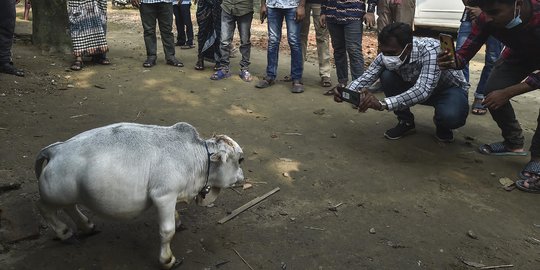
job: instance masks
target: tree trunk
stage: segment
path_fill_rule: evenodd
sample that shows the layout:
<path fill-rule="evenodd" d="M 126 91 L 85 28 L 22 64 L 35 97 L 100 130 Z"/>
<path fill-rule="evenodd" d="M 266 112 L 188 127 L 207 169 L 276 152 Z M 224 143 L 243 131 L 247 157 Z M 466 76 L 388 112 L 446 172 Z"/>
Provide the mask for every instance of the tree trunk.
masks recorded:
<path fill-rule="evenodd" d="M 32 16 L 33 20 L 32 27 L 32 43 L 44 50 L 51 52 L 60 52 L 67 53 L 71 52 L 71 41 L 68 30 L 67 0 L 32 0 Z"/>

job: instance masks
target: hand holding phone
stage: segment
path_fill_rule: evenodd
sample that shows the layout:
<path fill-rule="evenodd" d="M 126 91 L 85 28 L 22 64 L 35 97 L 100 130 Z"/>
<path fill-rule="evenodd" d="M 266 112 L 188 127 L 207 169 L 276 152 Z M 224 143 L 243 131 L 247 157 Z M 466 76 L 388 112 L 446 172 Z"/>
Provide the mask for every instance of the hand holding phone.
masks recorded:
<path fill-rule="evenodd" d="M 453 37 L 450 35 L 441 33 L 439 36 L 441 51 L 441 52 L 438 57 L 437 61 L 440 67 L 444 69 L 452 68 L 453 69 L 457 67 L 456 52 Z"/>
<path fill-rule="evenodd" d="M 345 101 L 354 105 L 357 106 L 361 103 L 363 95 L 363 93 L 354 90 L 348 89 L 342 86 L 337 86 L 335 89 L 334 99 L 336 102 L 340 102 Z"/>

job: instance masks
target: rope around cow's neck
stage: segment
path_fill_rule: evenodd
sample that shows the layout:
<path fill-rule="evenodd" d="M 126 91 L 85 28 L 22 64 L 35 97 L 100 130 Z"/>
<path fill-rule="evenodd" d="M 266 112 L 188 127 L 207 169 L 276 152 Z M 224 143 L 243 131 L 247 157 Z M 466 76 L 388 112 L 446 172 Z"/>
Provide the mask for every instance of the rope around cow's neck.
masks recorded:
<path fill-rule="evenodd" d="M 204 199 L 206 195 L 210 192 L 210 188 L 212 188 L 208 185 L 210 169 L 210 164 L 211 160 L 210 159 L 211 155 L 208 149 L 208 146 L 206 141 L 204 141 L 204 143 L 207 155 L 207 169 L 206 180 L 205 184 L 201 190 L 200 189 L 199 195 Z"/>

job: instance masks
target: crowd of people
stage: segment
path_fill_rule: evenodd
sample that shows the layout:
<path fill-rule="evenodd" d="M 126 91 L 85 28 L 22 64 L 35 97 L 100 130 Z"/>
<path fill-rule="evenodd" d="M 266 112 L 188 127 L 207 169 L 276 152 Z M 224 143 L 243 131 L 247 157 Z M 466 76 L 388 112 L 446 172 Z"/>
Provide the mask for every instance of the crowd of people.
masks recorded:
<path fill-rule="evenodd" d="M 485 65 L 475 92 L 471 112 L 478 115 L 490 113 L 501 130 L 503 141 L 481 145 L 478 150 L 481 154 L 497 156 L 508 155 L 517 156 L 529 154 L 524 148 L 524 136 L 511 103 L 511 98 L 540 88 L 540 0 L 463 0 L 465 8 L 457 36 L 456 52 L 442 51 L 438 39 L 413 37 L 415 0 L 261 0 L 260 23 L 267 21 L 268 31 L 267 66 L 264 77 L 255 84 L 256 88 L 268 88 L 276 83 L 283 24 L 285 20 L 288 44 L 291 52 L 290 71 L 285 78 L 292 83 L 290 91 L 294 93 L 304 93 L 303 74 L 310 24 L 314 24 L 321 87 L 335 87 L 324 92 L 338 102 L 342 102 L 338 87 L 356 90 L 362 94 L 361 102 L 355 106 L 361 112 L 371 109 L 393 111 L 399 122 L 383 134 L 387 139 L 399 139 L 415 130 L 414 116 L 410 109 L 414 105 L 420 104 L 434 107 L 435 138 L 443 143 L 454 141 L 453 130 L 465 125 L 469 110 L 468 94 L 469 84 L 468 63 L 485 44 L 486 50 Z M 197 6 L 196 19 L 198 25 L 196 70 L 205 70 L 205 62 L 214 63 L 211 80 L 221 80 L 232 76 L 230 57 L 234 32 L 238 27 L 241 55 L 239 75 L 245 83 L 254 80 L 249 71 L 251 47 L 250 39 L 254 8 L 253 0 L 194 0 Z M 147 56 L 142 66 L 149 68 L 157 64 L 156 22 L 159 27 L 166 64 L 176 67 L 184 67 L 183 63 L 175 56 L 175 45 L 187 50 L 195 47 L 190 0 L 130 0 L 140 10 Z M 75 60 L 70 68 L 77 71 L 83 68 L 83 57 L 91 57 L 96 64 L 107 65 L 111 63 L 106 56 L 108 49 L 106 38 L 106 0 L 68 0 L 69 27 Z M 16 0 L 0 1 L 0 72 L 24 77 L 24 72 L 14 66 L 11 60 Z M 516 186 L 523 191 L 540 193 L 540 131 L 537 127 L 530 148 L 531 159 L 520 173 Z M 378 55 L 365 71 L 362 44 L 364 24 L 367 28 L 376 27 L 378 32 Z M 332 45 L 337 77 L 337 85 L 332 84 L 329 44 Z M 372 91 L 379 88 L 386 97 L 380 100 Z M 173 21 L 177 30 L 176 43 L 172 29 Z"/>

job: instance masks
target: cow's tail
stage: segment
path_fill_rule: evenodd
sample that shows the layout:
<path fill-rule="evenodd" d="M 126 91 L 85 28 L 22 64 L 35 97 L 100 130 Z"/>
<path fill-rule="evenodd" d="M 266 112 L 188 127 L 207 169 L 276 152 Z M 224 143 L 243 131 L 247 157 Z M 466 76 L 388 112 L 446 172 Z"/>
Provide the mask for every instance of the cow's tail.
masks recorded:
<path fill-rule="evenodd" d="M 62 143 L 63 142 L 59 142 L 52 144 L 42 149 L 38 154 L 36 158 L 35 165 L 35 174 L 38 181 L 40 177 L 43 169 L 43 165 L 45 161 L 49 162 L 51 153 L 50 150 L 51 148 Z"/>

